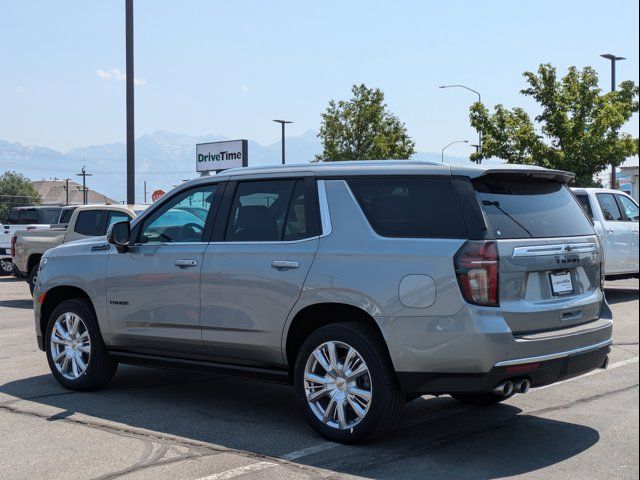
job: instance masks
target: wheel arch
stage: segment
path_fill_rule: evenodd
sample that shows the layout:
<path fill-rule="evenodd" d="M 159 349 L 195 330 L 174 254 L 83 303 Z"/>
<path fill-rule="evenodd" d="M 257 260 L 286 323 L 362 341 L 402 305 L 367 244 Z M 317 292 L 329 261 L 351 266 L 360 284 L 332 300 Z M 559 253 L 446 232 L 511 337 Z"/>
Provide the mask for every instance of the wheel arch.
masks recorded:
<path fill-rule="evenodd" d="M 97 318 L 97 314 L 93 302 L 87 292 L 77 286 L 63 285 L 54 287 L 47 291 L 43 302 L 40 309 L 39 325 L 41 334 L 44 335 L 49 317 L 58 304 L 64 301 L 74 299 L 85 299 L 87 302 L 95 318 Z"/>
<path fill-rule="evenodd" d="M 348 321 L 360 322 L 371 326 L 376 330 L 384 344 L 388 354 L 388 347 L 382 330 L 373 316 L 362 308 L 351 304 L 332 302 L 324 302 L 305 306 L 296 313 L 291 320 L 285 332 L 283 342 L 285 359 L 290 371 L 294 368 L 298 352 L 302 344 L 310 334 L 319 328 L 330 324 Z"/>

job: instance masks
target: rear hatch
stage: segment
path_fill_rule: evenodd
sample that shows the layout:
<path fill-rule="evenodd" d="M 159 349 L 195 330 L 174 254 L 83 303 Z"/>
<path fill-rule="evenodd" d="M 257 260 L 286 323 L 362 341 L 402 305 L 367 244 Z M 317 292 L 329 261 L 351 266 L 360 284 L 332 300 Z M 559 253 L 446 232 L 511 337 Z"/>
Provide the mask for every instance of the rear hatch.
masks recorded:
<path fill-rule="evenodd" d="M 598 320 L 602 296 L 600 288 L 601 248 L 591 223 L 562 178 L 529 173 L 496 172 L 471 180 L 484 217 L 487 229 L 485 238 L 495 240 L 499 258 L 499 305 L 506 321 L 515 335 L 524 335 L 560 329 Z"/>

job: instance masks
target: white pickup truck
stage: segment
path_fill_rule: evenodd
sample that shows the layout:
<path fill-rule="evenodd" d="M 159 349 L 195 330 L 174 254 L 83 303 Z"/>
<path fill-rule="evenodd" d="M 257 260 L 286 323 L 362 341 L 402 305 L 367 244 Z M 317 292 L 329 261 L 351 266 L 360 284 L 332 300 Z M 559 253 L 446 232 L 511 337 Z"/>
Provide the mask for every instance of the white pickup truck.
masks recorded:
<path fill-rule="evenodd" d="M 24 230 L 30 230 L 48 229 L 53 224 L 58 224 L 63 207 L 55 206 L 24 206 L 22 207 L 14 207 L 10 212 L 7 224 L 0 225 L 0 275 L 9 275 L 13 273 L 13 268 L 11 252 L 11 239 L 17 231 Z"/>
<path fill-rule="evenodd" d="M 16 232 L 13 244 L 13 257 L 14 271 L 18 276 L 26 279 L 32 291 L 36 281 L 39 262 L 44 252 L 61 244 L 91 237 L 105 235 L 109 227 L 114 223 L 130 220 L 136 216 L 133 210 L 124 205 L 88 205 L 74 208 L 66 226 L 54 226 L 48 230 L 26 231 L 20 231 Z"/>
<path fill-rule="evenodd" d="M 634 199 L 621 191 L 597 188 L 574 188 L 573 191 L 583 207 L 594 223 L 596 231 L 603 241 L 605 250 L 605 276 L 611 277 L 622 276 L 638 276 L 639 268 L 639 208 Z"/>

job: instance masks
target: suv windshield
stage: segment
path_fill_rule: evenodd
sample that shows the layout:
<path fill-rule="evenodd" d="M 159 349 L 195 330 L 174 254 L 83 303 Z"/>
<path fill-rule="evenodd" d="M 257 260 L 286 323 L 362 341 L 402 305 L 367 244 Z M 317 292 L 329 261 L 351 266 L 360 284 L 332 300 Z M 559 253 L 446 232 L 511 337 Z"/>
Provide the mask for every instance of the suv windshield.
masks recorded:
<path fill-rule="evenodd" d="M 497 239 L 539 238 L 590 235 L 595 233 L 585 213 L 567 187 L 561 182 L 510 175 L 490 175 L 473 181 L 476 192 L 485 215 L 490 233 Z"/>

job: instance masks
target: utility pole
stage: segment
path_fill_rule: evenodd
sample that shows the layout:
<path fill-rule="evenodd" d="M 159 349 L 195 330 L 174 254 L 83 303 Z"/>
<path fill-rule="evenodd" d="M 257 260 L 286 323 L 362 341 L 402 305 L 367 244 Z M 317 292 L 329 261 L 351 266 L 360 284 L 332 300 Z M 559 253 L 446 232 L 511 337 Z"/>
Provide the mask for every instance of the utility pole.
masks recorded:
<path fill-rule="evenodd" d="M 69 204 L 69 178 L 68 178 L 66 179 L 65 180 L 65 195 L 66 199 L 65 201 L 67 207 Z"/>
<path fill-rule="evenodd" d="M 144 184 L 144 204 L 148 203 L 147 202 L 147 183 L 145 179 Z"/>
<path fill-rule="evenodd" d="M 81 173 L 75 174 L 78 176 L 82 176 L 82 184 L 83 200 L 83 204 L 86 205 L 87 203 L 87 198 L 86 177 L 88 176 L 92 176 L 92 174 L 86 172 L 86 165 L 82 167 Z"/>
<path fill-rule="evenodd" d="M 127 162 L 127 203 L 131 205 L 135 204 L 135 149 L 134 126 L 134 59 L 133 0 L 125 0 L 126 59 L 126 140 Z"/>
<path fill-rule="evenodd" d="M 281 159 L 282 165 L 285 165 L 285 125 L 287 124 L 294 123 L 291 121 L 283 120 L 279 120 L 275 119 L 277 120 L 272 120 L 276 123 L 282 124 L 281 125 L 281 137 L 282 157 Z"/>
<path fill-rule="evenodd" d="M 601 57 L 610 60 L 611 66 L 611 90 L 612 92 L 616 91 L 616 62 L 627 59 L 625 57 L 621 57 L 611 54 L 602 54 Z M 611 168 L 610 189 L 616 189 L 616 168 L 614 164 L 612 164 Z"/>

